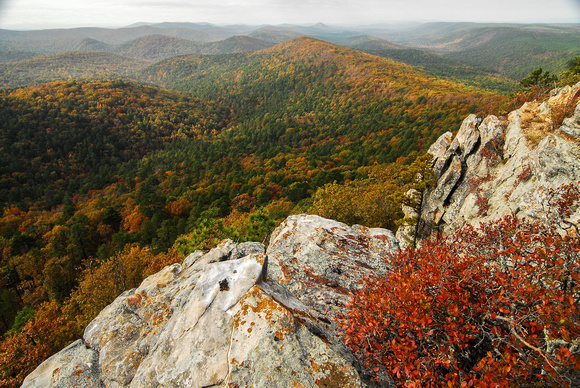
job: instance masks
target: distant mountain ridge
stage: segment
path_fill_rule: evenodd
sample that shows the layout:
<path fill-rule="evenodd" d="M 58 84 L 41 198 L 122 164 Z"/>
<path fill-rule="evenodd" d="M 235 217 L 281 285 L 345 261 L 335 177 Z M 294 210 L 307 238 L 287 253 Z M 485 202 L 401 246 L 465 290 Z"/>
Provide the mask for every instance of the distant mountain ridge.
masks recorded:
<path fill-rule="evenodd" d="M 125 57 L 114 54 L 95 51 L 69 51 L 59 53 L 33 57 L 25 60 L 9 63 L 0 63 L 0 87 L 6 89 L 34 85 L 44 82 L 73 79 L 118 78 L 126 77 L 152 63 L 148 61 Z"/>
<path fill-rule="evenodd" d="M 102 51 L 135 58 L 157 61 L 180 55 L 195 54 L 221 54 L 256 51 L 302 36 L 306 36 L 388 57 L 415 66 L 421 66 L 439 76 L 458 76 L 476 77 L 471 73 L 501 76 L 518 81 L 540 66 L 545 70 L 556 73 L 563 71 L 571 59 L 580 54 L 580 26 L 539 24 L 530 25 L 475 23 L 431 23 L 415 25 L 381 25 L 350 27 L 331 26 L 321 23 L 306 26 L 298 25 L 233 25 L 219 26 L 208 23 L 185 23 L 137 23 L 120 29 L 94 28 L 82 28 L 29 31 L 0 30 L 0 62 L 13 62 L 38 56 L 66 51 Z M 466 72 L 457 70 L 465 67 L 474 68 Z"/>

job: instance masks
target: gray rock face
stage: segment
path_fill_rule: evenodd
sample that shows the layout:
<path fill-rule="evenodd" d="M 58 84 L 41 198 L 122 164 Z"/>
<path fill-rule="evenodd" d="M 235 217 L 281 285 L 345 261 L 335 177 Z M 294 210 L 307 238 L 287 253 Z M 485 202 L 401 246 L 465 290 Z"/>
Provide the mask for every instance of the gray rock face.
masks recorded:
<path fill-rule="evenodd" d="M 371 229 L 358 225 L 351 227 L 339 222 L 329 220 L 313 215 L 289 216 L 272 234 L 267 253 L 269 259 L 268 270 L 269 278 L 281 284 L 299 299 L 314 310 L 318 314 L 331 318 L 336 309 L 346 304 L 352 291 L 360 288 L 359 281 L 372 273 L 379 275 L 389 270 L 385 259 L 389 254 L 398 250 L 398 242 L 391 231 L 379 228 Z"/>
<path fill-rule="evenodd" d="M 24 380 L 22 387 L 33 388 L 57 387 L 60 388 L 75 387 L 86 388 L 93 388 L 102 387 L 98 360 L 99 356 L 97 352 L 86 347 L 82 340 L 78 340 L 73 343 L 41 364 L 35 371 Z"/>
<path fill-rule="evenodd" d="M 453 141 L 453 135 L 451 132 L 447 132 L 438 138 L 430 147 L 428 151 L 430 154 L 434 156 L 434 169 L 435 173 L 438 177 L 441 176 L 442 172 L 446 169 L 452 155 L 450 151 L 450 146 Z"/>
<path fill-rule="evenodd" d="M 398 241 L 400 250 L 402 250 L 412 245 L 413 241 L 413 237 L 415 233 L 415 226 L 413 223 L 405 221 L 398 228 L 395 236 Z M 402 210 L 404 214 L 404 218 L 408 220 L 417 219 L 418 215 L 417 211 L 412 207 L 402 204 Z M 407 197 L 416 196 L 420 195 L 416 190 L 412 189 L 408 191 L 406 193 Z"/>
<path fill-rule="evenodd" d="M 480 140 L 480 134 L 477 129 L 481 123 L 482 119 L 471 113 L 463 122 L 457 134 L 450 147 L 450 151 L 457 153 L 465 158 L 470 155 Z"/>
<path fill-rule="evenodd" d="M 353 363 L 355 359 L 339 338 L 333 318 L 346 302 L 350 293 L 359 287 L 358 281 L 375 270 L 380 273 L 387 270 L 386 255 L 397 248 L 397 241 L 389 230 L 350 226 L 313 216 L 292 216 L 274 232 L 267 257 L 262 244 L 254 243 L 235 244 L 228 239 L 206 254 L 196 252 L 187 257 L 181 265 L 175 264 L 144 280 L 138 288 L 125 292 L 106 308 L 85 328 L 84 341 L 78 341 L 46 361 L 27 377 L 23 387 L 244 387 L 248 386 L 265 387 L 366 387 Z"/>
<path fill-rule="evenodd" d="M 575 110 L 573 116 L 568 118 L 564 119 L 562 126 L 560 127 L 560 131 L 576 139 L 580 139 L 580 105 L 578 105 Z"/>
<path fill-rule="evenodd" d="M 390 254 L 399 251 L 398 241 L 390 230 L 378 228 L 368 228 L 358 225 L 350 227 L 342 223 L 325 219 L 314 215 L 289 216 L 272 234 L 267 252 L 269 260 L 268 265 L 269 278 L 280 284 L 311 309 L 311 314 L 315 317 L 318 324 L 316 328 L 336 351 L 348 358 L 350 354 L 343 344 L 334 318 L 345 313 L 344 308 L 352 293 L 360 288 L 362 279 L 373 274 L 379 276 L 385 274 L 389 269 L 387 259 Z"/>
<path fill-rule="evenodd" d="M 451 141 L 447 132 L 428 150 L 434 157 L 434 170 L 439 178 L 437 187 L 425 194 L 421 224 L 426 226 L 419 237 L 429 236 L 435 230 L 448 234 L 467 224 L 477 226 L 480 222 L 496 219 L 509 214 L 515 214 L 521 217 L 542 218 L 542 213 L 545 190 L 566 184 L 577 183 L 580 179 L 580 83 L 572 87 L 558 89 L 544 103 L 530 102 L 508 115 L 507 119 L 490 116 L 482 120 L 471 115 L 464 121 L 456 137 Z M 557 128 L 558 116 L 564 112 L 572 112 L 571 116 L 562 120 L 562 125 Z"/>

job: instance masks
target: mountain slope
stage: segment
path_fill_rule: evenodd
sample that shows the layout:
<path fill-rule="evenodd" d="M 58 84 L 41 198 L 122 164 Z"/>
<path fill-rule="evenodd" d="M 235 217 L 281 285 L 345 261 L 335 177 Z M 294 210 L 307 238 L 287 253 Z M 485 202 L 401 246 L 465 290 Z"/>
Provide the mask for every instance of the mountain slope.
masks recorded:
<path fill-rule="evenodd" d="M 198 53 L 203 45 L 202 43 L 157 34 L 155 35 L 150 35 L 116 46 L 112 51 L 117 54 L 127 57 L 150 60 L 159 60 L 181 55 Z"/>
<path fill-rule="evenodd" d="M 262 40 L 253 38 L 246 36 L 234 36 L 222 41 L 214 42 L 205 44 L 200 54 L 207 54 L 212 55 L 236 53 L 241 53 L 259 51 L 273 46 L 273 44 Z"/>
<path fill-rule="evenodd" d="M 147 42 L 146 38 L 162 36 L 187 41 L 192 45 L 223 40 L 236 35 L 235 30 L 224 29 L 216 27 L 205 29 L 195 29 L 177 26 L 171 24 L 166 26 L 159 26 L 143 25 L 127 28 L 112 29 L 100 28 L 87 28 L 57 29 L 30 31 L 18 31 L 0 30 L 0 51 L 9 52 L 17 52 L 25 51 L 42 55 L 78 50 L 87 51 L 99 51 L 110 52 L 118 49 L 122 51 L 125 44 L 132 44 L 128 42 L 146 39 L 141 42 Z M 192 53 L 197 52 L 189 50 L 183 53 Z M 154 44 L 155 38 L 150 38 Z"/>
<path fill-rule="evenodd" d="M 204 43 L 161 35 L 149 35 L 123 44 L 107 50 L 126 57 L 156 61 L 173 57 L 191 54 L 210 55 L 249 52 L 257 51 L 271 47 L 273 44 L 260 40 L 244 36 L 234 36 L 221 41 Z"/>
<path fill-rule="evenodd" d="M 418 112 L 447 104 L 457 107 L 475 102 L 474 98 L 478 98 L 482 106 L 491 102 L 494 97 L 488 93 L 456 83 L 435 78 L 399 63 L 309 38 L 298 38 L 257 53 L 231 56 L 206 57 L 192 56 L 171 59 L 144 69 L 141 75 L 142 79 L 167 87 L 190 92 L 204 99 L 221 101 L 231 106 L 239 117 L 256 117 L 262 119 L 268 114 L 268 121 L 280 119 L 289 127 L 328 128 L 348 124 L 348 131 L 353 129 L 360 134 L 384 130 L 385 121 L 393 120 L 392 108 L 400 120 L 432 120 Z M 400 105 L 406 105 L 405 109 L 409 111 L 418 108 L 413 114 L 399 113 Z M 309 120 L 299 118 L 309 111 Z M 405 130 L 414 130 L 411 125 Z"/>
<path fill-rule="evenodd" d="M 419 67 L 423 70 L 438 77 L 452 78 L 471 85 L 484 88 L 489 88 L 490 90 L 509 91 L 514 90 L 516 84 L 506 79 L 498 79 L 497 75 L 477 67 L 471 66 L 464 62 L 458 59 L 452 59 L 436 53 L 400 45 L 387 40 L 366 35 L 362 35 L 343 39 L 329 39 L 328 42 L 335 44 L 352 48 L 407 64 L 413 66 Z"/>
<path fill-rule="evenodd" d="M 149 63 L 147 61 L 123 57 L 113 54 L 98 52 L 87 52 L 78 51 L 74 52 L 67 52 L 36 57 L 22 61 L 0 64 L 0 88 L 12 88 L 31 85 L 56 80 L 62 80 L 86 78 L 93 78 L 101 76 L 114 76 L 121 77 L 128 76 Z"/>
<path fill-rule="evenodd" d="M 341 39 L 327 40 L 331 43 L 352 48 L 357 49 L 363 51 L 378 50 L 391 49 L 405 49 L 406 47 L 389 41 L 371 36 L 366 35 L 357 36 Z"/>
<path fill-rule="evenodd" d="M 574 31 L 549 32 L 511 28 L 479 30 L 475 39 L 466 39 L 461 47 L 446 47 L 445 50 L 451 50 L 446 56 L 455 59 L 459 59 L 469 64 L 494 71 L 507 76 L 515 80 L 519 80 L 525 77 L 532 71 L 540 67 L 553 73 L 557 74 L 566 69 L 570 60 L 576 56 L 580 55 L 580 28 Z M 526 58 L 526 62 L 521 61 L 522 56 Z"/>
<path fill-rule="evenodd" d="M 303 33 L 290 29 L 282 27 L 270 26 L 266 26 L 259 29 L 248 34 L 248 36 L 253 38 L 262 40 L 276 44 L 281 43 L 287 40 L 296 38 L 304 35 Z"/>
<path fill-rule="evenodd" d="M 201 137 L 221 128 L 227 119 L 207 104 L 177 93 L 121 82 L 94 82 L 86 83 L 70 81 L 50 83 L 3 93 L 0 97 L 0 147 L 3 151 L 0 155 L 0 189 L 2 205 L 24 201 L 34 201 L 40 199 L 49 191 L 61 199 L 65 194 L 72 195 L 88 188 L 102 188 L 113 180 L 121 164 L 141 157 L 154 150 L 161 148 L 173 138 Z M 60 203 L 58 199 L 47 198 L 48 202 Z M 55 204 L 47 203 L 50 208 Z"/>
<path fill-rule="evenodd" d="M 156 165 L 171 165 L 176 153 L 186 158 L 185 166 L 177 168 L 173 177 L 178 180 L 187 180 L 187 165 L 195 170 L 194 177 L 204 189 L 192 194 L 202 211 L 212 208 L 222 214 L 227 214 L 229 201 L 219 202 L 219 195 L 247 195 L 252 203 L 265 204 L 285 196 L 295 203 L 304 199 L 325 183 L 354 178 L 359 167 L 380 163 L 411 160 L 442 133 L 459 125 L 459 118 L 470 112 L 486 111 L 501 100 L 500 96 L 454 82 L 435 78 L 405 65 L 353 50 L 308 38 L 299 38 L 260 52 L 215 56 L 188 56 L 170 59 L 144 69 L 140 74 L 141 80 L 190 93 L 205 100 L 217 102 L 232 109 L 234 117 L 228 128 L 212 144 L 192 145 L 153 155 L 142 166 L 150 171 Z M 210 190 L 214 196 L 209 199 L 204 193 Z M 197 157 L 190 161 L 189 154 Z"/>

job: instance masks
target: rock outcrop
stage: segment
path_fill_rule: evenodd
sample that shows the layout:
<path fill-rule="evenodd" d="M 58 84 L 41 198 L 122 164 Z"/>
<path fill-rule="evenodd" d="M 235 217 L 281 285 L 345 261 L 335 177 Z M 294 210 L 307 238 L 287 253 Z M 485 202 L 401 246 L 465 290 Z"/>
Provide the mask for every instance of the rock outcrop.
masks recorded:
<path fill-rule="evenodd" d="M 187 257 L 182 264 L 175 264 L 144 280 L 138 288 L 125 292 L 106 308 L 87 326 L 83 338 L 47 360 L 25 379 L 23 387 L 282 387 L 362 387 L 368 385 L 357 369 L 356 361 L 342 342 L 334 319 L 342 312 L 351 292 L 360 287 L 359 281 L 372 273 L 384 273 L 387 269 L 386 256 L 397 249 L 397 241 L 389 230 L 347 225 L 315 216 L 290 216 L 273 234 L 267 252 L 262 244 L 252 243 L 236 244 L 227 239 L 208 253 L 196 252 Z"/>
<path fill-rule="evenodd" d="M 450 133 L 443 134 L 430 148 L 429 152 L 434 156 L 433 167 L 438 179 L 437 186 L 426 193 L 422 212 L 420 237 L 425 237 L 436 231 L 449 234 L 467 224 L 477 226 L 480 222 L 496 219 L 509 214 L 530 218 L 541 219 L 545 216 L 545 196 L 548 189 L 580 181 L 580 83 L 572 87 L 566 87 L 554 90 L 547 101 L 526 103 L 519 109 L 510 113 L 507 118 L 490 116 L 483 119 L 474 115 L 467 116 L 455 137 Z"/>

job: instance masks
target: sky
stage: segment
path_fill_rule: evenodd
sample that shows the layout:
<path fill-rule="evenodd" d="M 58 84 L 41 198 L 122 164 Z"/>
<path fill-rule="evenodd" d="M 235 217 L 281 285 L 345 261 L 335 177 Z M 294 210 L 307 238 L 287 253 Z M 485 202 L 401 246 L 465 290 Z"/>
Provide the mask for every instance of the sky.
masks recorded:
<path fill-rule="evenodd" d="M 226 24 L 273 25 L 288 23 L 306 25 L 320 22 L 331 25 L 354 25 L 404 21 L 446 21 L 543 23 L 580 23 L 580 0 L 165 0 L 0 0 L 0 28 L 14 30 L 84 27 L 88 26 L 107 27 L 123 27 L 139 22 L 206 22 L 222 25 Z"/>

